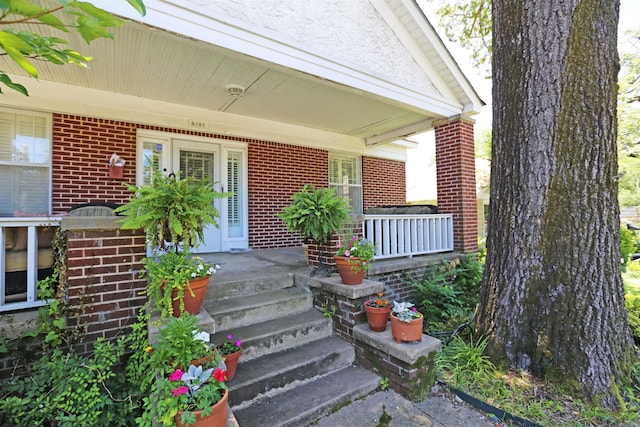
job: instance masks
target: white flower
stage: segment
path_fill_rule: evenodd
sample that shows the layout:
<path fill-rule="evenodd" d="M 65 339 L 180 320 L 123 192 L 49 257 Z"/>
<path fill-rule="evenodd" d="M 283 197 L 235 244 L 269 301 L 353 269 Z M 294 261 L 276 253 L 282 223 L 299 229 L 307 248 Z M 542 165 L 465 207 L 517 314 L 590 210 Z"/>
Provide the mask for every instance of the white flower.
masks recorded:
<path fill-rule="evenodd" d="M 206 332 L 203 331 L 195 333 L 197 332 L 194 329 L 194 340 L 199 340 L 208 343 L 210 340 L 210 334 Z"/>

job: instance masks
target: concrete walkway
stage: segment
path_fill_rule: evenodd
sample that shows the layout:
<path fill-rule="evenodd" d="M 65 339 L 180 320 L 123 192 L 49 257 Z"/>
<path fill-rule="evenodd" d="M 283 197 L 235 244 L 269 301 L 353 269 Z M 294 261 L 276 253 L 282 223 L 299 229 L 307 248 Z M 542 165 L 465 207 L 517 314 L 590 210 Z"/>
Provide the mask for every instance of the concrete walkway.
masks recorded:
<path fill-rule="evenodd" d="M 496 423 L 492 421 L 483 413 L 475 410 L 458 399 L 446 393 L 435 392 L 422 402 L 413 403 L 392 390 L 374 393 L 364 399 L 357 401 L 318 421 L 312 426 L 317 427 L 412 427 L 420 426 L 431 427 L 495 427 Z"/>

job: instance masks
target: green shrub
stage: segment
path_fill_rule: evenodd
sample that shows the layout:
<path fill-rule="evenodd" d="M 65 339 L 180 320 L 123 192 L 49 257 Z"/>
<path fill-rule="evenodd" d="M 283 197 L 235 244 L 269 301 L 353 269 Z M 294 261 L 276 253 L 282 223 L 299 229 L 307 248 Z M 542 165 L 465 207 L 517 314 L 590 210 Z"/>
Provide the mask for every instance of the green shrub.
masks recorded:
<path fill-rule="evenodd" d="M 409 283 L 413 286 L 417 310 L 424 314 L 428 329 L 442 328 L 447 329 L 454 328 L 469 318 L 478 305 L 484 267 L 482 263 L 472 257 L 462 258 L 459 262 L 445 262 L 432 268 L 421 280 L 410 278 Z"/>
<path fill-rule="evenodd" d="M 94 356 L 89 358 L 80 356 L 72 352 L 56 349 L 49 355 L 45 355 L 34 364 L 30 375 L 10 382 L 3 385 L 3 397 L 0 401 L 0 424 L 10 426 L 33 426 L 40 425 L 63 426 L 132 426 L 134 409 L 127 397 L 122 376 L 116 374 L 115 367 L 122 355 L 122 348 L 107 341 L 96 341 Z"/>
<path fill-rule="evenodd" d="M 634 231 L 630 230 L 626 227 L 621 227 L 620 231 L 621 245 L 621 250 L 622 262 L 625 267 L 630 259 L 631 255 L 638 251 L 637 244 L 637 237 Z"/>
<path fill-rule="evenodd" d="M 635 342 L 640 346 L 640 294 L 628 292 L 625 295 L 625 305 L 628 315 L 628 319 L 629 325 L 633 335 Z"/>

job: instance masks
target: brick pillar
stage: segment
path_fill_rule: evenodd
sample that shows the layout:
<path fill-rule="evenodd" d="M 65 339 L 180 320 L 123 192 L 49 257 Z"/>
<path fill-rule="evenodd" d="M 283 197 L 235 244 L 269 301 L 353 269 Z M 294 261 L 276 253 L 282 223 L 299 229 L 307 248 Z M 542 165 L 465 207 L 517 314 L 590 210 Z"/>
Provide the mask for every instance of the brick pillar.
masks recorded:
<path fill-rule="evenodd" d="M 68 325 L 86 328 L 87 334 L 77 348 L 78 352 L 82 354 L 91 352 L 95 341 L 99 338 L 112 339 L 130 331 L 130 325 L 135 322 L 140 308 L 148 298 L 140 293 L 146 288 L 146 278 L 140 278 L 137 272 L 143 268 L 139 261 L 146 255 L 145 235 L 140 231 L 122 230 L 116 217 L 64 217 L 60 227 L 67 232 L 67 290 L 70 313 L 74 313 L 73 317 L 67 319 Z"/>
<path fill-rule="evenodd" d="M 476 252 L 478 248 L 477 206 L 476 199 L 474 138 L 473 123 L 459 117 L 452 120 L 436 123 L 435 129 L 437 175 L 437 193 L 438 209 L 440 213 L 453 214 L 454 228 L 454 249 L 466 253 Z"/>

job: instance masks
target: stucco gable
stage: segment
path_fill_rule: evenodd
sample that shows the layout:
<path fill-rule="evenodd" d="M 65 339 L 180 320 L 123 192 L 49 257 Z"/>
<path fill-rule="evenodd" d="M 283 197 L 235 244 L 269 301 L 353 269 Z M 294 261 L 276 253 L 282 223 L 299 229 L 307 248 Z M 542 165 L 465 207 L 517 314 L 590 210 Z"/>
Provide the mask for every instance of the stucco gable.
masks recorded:
<path fill-rule="evenodd" d="M 406 47 L 398 38 L 393 30 L 369 0 L 325 0 L 321 1 L 273 0 L 218 0 L 214 2 L 198 0 L 183 0 L 178 3 L 184 8 L 225 21 L 237 21 L 253 28 L 256 33 L 270 33 L 271 37 L 305 50 L 319 54 L 367 71 L 375 77 L 403 84 L 412 89 L 424 93 L 442 95 L 437 89 Z"/>

